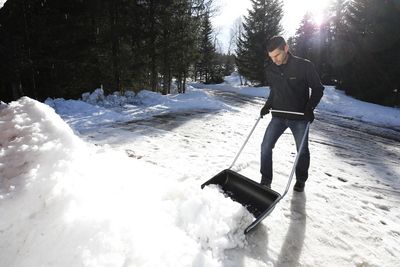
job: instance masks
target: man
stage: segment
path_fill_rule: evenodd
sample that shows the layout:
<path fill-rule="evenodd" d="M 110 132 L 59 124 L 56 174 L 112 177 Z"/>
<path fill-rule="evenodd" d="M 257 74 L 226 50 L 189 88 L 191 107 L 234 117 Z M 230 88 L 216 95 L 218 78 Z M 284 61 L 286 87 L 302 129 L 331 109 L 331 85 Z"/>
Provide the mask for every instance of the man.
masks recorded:
<path fill-rule="evenodd" d="M 289 48 L 284 38 L 280 36 L 275 36 L 269 40 L 267 48 L 268 55 L 273 62 L 267 69 L 267 77 L 270 87 L 270 93 L 268 98 L 260 113 L 261 118 L 265 115 L 269 113 L 270 109 L 297 112 L 304 113 L 304 116 L 284 113 L 272 112 L 272 118 L 266 130 L 261 147 L 261 173 L 262 175 L 261 184 L 270 188 L 273 176 L 272 163 L 272 151 L 277 141 L 286 129 L 290 128 L 295 140 L 297 150 L 298 152 L 308 122 L 313 122 L 314 118 L 313 110 L 317 105 L 323 95 L 324 88 L 313 64 L 309 60 L 294 56 L 289 52 Z M 294 188 L 295 192 L 304 192 L 305 183 L 308 178 L 308 171 L 310 163 L 310 154 L 308 146 L 308 131 L 306 137 L 296 168 L 296 182 Z"/>

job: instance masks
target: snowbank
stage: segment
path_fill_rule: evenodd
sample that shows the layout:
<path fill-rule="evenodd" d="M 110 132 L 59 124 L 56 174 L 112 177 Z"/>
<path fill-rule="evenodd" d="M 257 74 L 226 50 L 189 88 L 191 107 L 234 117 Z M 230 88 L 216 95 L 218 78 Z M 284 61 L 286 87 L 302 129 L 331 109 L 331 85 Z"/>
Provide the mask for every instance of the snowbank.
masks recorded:
<path fill-rule="evenodd" d="M 400 109 L 382 106 L 358 100 L 346 95 L 343 91 L 337 90 L 332 86 L 325 86 L 324 95 L 320 103 L 317 107 L 317 111 L 329 112 L 334 113 L 340 116 L 358 120 L 377 125 L 394 128 L 400 130 Z M 244 86 L 240 85 L 240 80 L 237 73 L 234 73 L 230 76 L 225 76 L 225 83 L 214 85 L 207 85 L 196 83 L 192 83 L 191 85 L 196 88 L 203 88 L 232 92 L 244 95 L 265 98 L 269 95 L 269 87 L 258 87 Z"/>
<path fill-rule="evenodd" d="M 28 190 L 26 186 L 30 187 L 40 183 L 46 184 L 45 180 L 55 172 L 64 170 L 65 166 L 65 162 L 73 158 L 73 152 L 84 143 L 77 137 L 76 137 L 70 127 L 49 107 L 26 97 L 22 97 L 19 101 L 10 103 L 7 107 L 1 110 L 1 123 L 0 128 L 1 154 L 2 158 L 0 168 L 1 173 L 0 180 L 1 185 L 0 190 L 2 197 L 10 196 L 22 190 Z M 42 188 L 42 184 L 38 185 Z"/>
<path fill-rule="evenodd" d="M 0 142 L 1 146 L 0 185 L 0 266 L 208 266 L 221 266 L 224 249 L 245 246 L 243 230 L 252 220 L 252 216 L 240 205 L 224 197 L 217 188 L 200 189 L 197 184 L 181 183 L 173 179 L 174 173 L 128 157 L 124 154 L 93 146 L 81 141 L 64 121 L 48 106 L 25 97 L 11 103 L 0 111 Z M 88 105 L 84 103 L 71 102 L 67 105 Z M 54 100 L 55 106 L 61 108 Z"/>
<path fill-rule="evenodd" d="M 216 110 L 223 109 L 230 110 L 231 108 L 225 104 L 211 97 L 205 92 L 189 86 L 186 94 L 180 94 L 162 95 L 159 93 L 143 90 L 136 94 L 128 90 L 123 96 L 116 92 L 105 97 L 103 89 L 97 89 L 91 93 L 84 93 L 81 100 L 47 99 L 45 103 L 54 108 L 57 113 L 61 115 L 64 120 L 73 127 L 74 130 L 80 131 L 103 124 L 114 122 L 125 122 L 151 118 L 153 116 L 169 113 L 186 111 L 201 110 Z"/>
<path fill-rule="evenodd" d="M 324 95 L 317 109 L 332 112 L 344 117 L 350 118 L 379 125 L 396 128 L 400 130 L 400 108 L 393 108 L 365 102 L 358 100 L 346 95 L 343 91 L 337 90 L 332 86 L 325 86 Z"/>

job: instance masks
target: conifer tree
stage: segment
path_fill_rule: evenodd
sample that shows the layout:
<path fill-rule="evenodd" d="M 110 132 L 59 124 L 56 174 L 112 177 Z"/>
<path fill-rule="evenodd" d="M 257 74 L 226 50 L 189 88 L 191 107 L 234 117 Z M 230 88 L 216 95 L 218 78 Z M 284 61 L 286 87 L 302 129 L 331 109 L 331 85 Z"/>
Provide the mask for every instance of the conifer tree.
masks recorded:
<path fill-rule="evenodd" d="M 337 52 L 341 54 L 345 53 L 352 59 L 347 64 L 340 66 L 342 74 L 340 88 L 344 89 L 346 93 L 366 101 L 388 105 L 396 105 L 396 91 L 400 85 L 400 54 L 398 50 L 400 43 L 398 36 L 400 35 L 400 9 L 397 1 L 391 0 L 386 1 L 372 0 L 355 0 L 349 3 L 346 19 L 346 26 L 340 34 L 342 42 L 346 44 Z"/>
<path fill-rule="evenodd" d="M 210 83 L 212 78 L 213 66 L 213 62 L 215 54 L 215 50 L 214 45 L 212 33 L 213 30 L 211 24 L 209 11 L 206 11 L 202 23 L 201 37 L 200 52 L 200 57 L 201 55 L 200 61 L 198 65 L 198 70 L 200 74 L 201 79 L 206 83 Z"/>
<path fill-rule="evenodd" d="M 90 91 L 102 85 L 107 94 L 116 91 L 149 89 L 167 94 L 171 92 L 172 81 L 177 80 L 178 92 L 185 93 L 185 80 L 191 75 L 190 71 L 200 59 L 203 19 L 213 0 L 142 0 L 138 1 L 120 0 L 73 0 L 69 1 L 55 0 L 8 0 L 0 11 L 0 87 L 1 99 L 8 101 L 25 95 L 41 100 L 51 97 L 78 98 L 84 92 Z M 203 57 L 212 64 L 207 66 L 207 82 L 214 82 L 224 69 L 215 63 L 216 58 L 214 46 L 208 47 L 203 51 L 212 51 L 212 58 Z"/>
<path fill-rule="evenodd" d="M 238 40 L 236 52 L 236 63 L 238 67 L 239 73 L 251 81 L 265 86 L 267 82 L 265 75 L 265 65 L 271 62 L 266 56 L 266 49 L 267 41 L 272 37 L 281 33 L 282 29 L 280 24 L 283 14 L 281 0 L 251 0 L 252 4 L 252 9 L 248 11 L 248 16 L 244 17 L 243 31 Z"/>
<path fill-rule="evenodd" d="M 191 67 L 195 65 L 199 57 L 200 52 L 198 48 L 198 41 L 201 31 L 201 19 L 204 9 L 200 4 L 193 1 L 180 0 L 178 3 L 178 9 L 179 11 L 176 16 L 176 27 L 174 28 L 177 45 L 173 62 L 173 72 L 176 79 L 178 93 L 186 93 L 186 80 L 190 74 L 189 72 Z"/>
<path fill-rule="evenodd" d="M 298 29 L 297 28 L 296 34 L 293 40 L 291 47 L 295 54 L 301 57 L 314 61 L 314 57 L 315 51 L 319 47 L 320 43 L 318 42 L 319 38 L 319 33 L 318 28 L 314 21 L 312 16 L 310 13 L 306 13 L 303 18 Z"/>
<path fill-rule="evenodd" d="M 300 23 L 295 36 L 291 38 L 290 49 L 296 55 L 312 61 L 320 75 L 321 79 L 324 84 L 332 84 L 332 69 L 328 63 L 329 57 L 329 42 L 331 42 L 330 35 L 331 28 L 328 22 L 323 22 L 319 25 L 317 25 L 311 13 L 306 13 Z"/>

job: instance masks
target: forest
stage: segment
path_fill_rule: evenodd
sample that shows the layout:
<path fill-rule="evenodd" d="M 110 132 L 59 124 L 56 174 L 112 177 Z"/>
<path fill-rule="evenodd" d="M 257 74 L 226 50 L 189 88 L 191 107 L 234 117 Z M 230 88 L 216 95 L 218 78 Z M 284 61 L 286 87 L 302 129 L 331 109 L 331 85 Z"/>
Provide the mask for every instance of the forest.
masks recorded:
<path fill-rule="evenodd" d="M 212 0 L 72 0 L 68 1 L 54 0 L 8 0 L 0 10 L 0 100 L 8 102 L 25 95 L 42 101 L 48 97 L 79 98 L 82 93 L 101 87 L 107 93 L 146 89 L 166 94 L 174 90 L 179 93 L 185 93 L 187 80 L 208 83 L 221 83 L 225 75 L 238 71 L 243 79 L 243 83 L 258 86 L 269 85 L 264 69 L 272 62 L 266 56 L 266 45 L 269 38 L 282 33 L 283 0 L 251 0 L 252 6 L 241 20 L 232 27 L 232 45 L 226 53 L 218 48 L 211 19 L 215 12 Z M 400 6 L 400 0 L 333 0 L 322 23 L 316 23 L 311 14 L 305 15 L 294 36 L 287 39 L 293 54 L 309 59 L 315 64 L 324 84 L 333 85 L 347 94 L 361 100 L 388 106 L 400 106 Z"/>

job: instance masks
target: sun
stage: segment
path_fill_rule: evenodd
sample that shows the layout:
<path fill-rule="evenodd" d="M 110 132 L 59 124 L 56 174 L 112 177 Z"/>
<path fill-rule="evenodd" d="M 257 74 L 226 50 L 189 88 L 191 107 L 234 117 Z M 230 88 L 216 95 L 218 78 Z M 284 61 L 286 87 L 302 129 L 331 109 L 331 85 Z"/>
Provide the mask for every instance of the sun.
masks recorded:
<path fill-rule="evenodd" d="M 314 21 L 317 26 L 321 26 L 324 23 L 325 19 L 325 14 L 322 12 L 311 12 Z"/>
<path fill-rule="evenodd" d="M 283 0 L 283 4 L 284 16 L 283 21 L 286 32 L 292 32 L 299 27 L 300 22 L 308 11 L 312 15 L 315 22 L 319 27 L 324 21 L 325 19 L 325 11 L 329 6 L 332 2 L 332 0 Z"/>
<path fill-rule="evenodd" d="M 308 7 L 311 14 L 313 15 L 315 23 L 319 26 L 324 22 L 326 14 L 326 11 L 330 4 L 331 4 L 332 0 L 310 0 L 304 2 L 309 2 L 309 7 Z"/>

